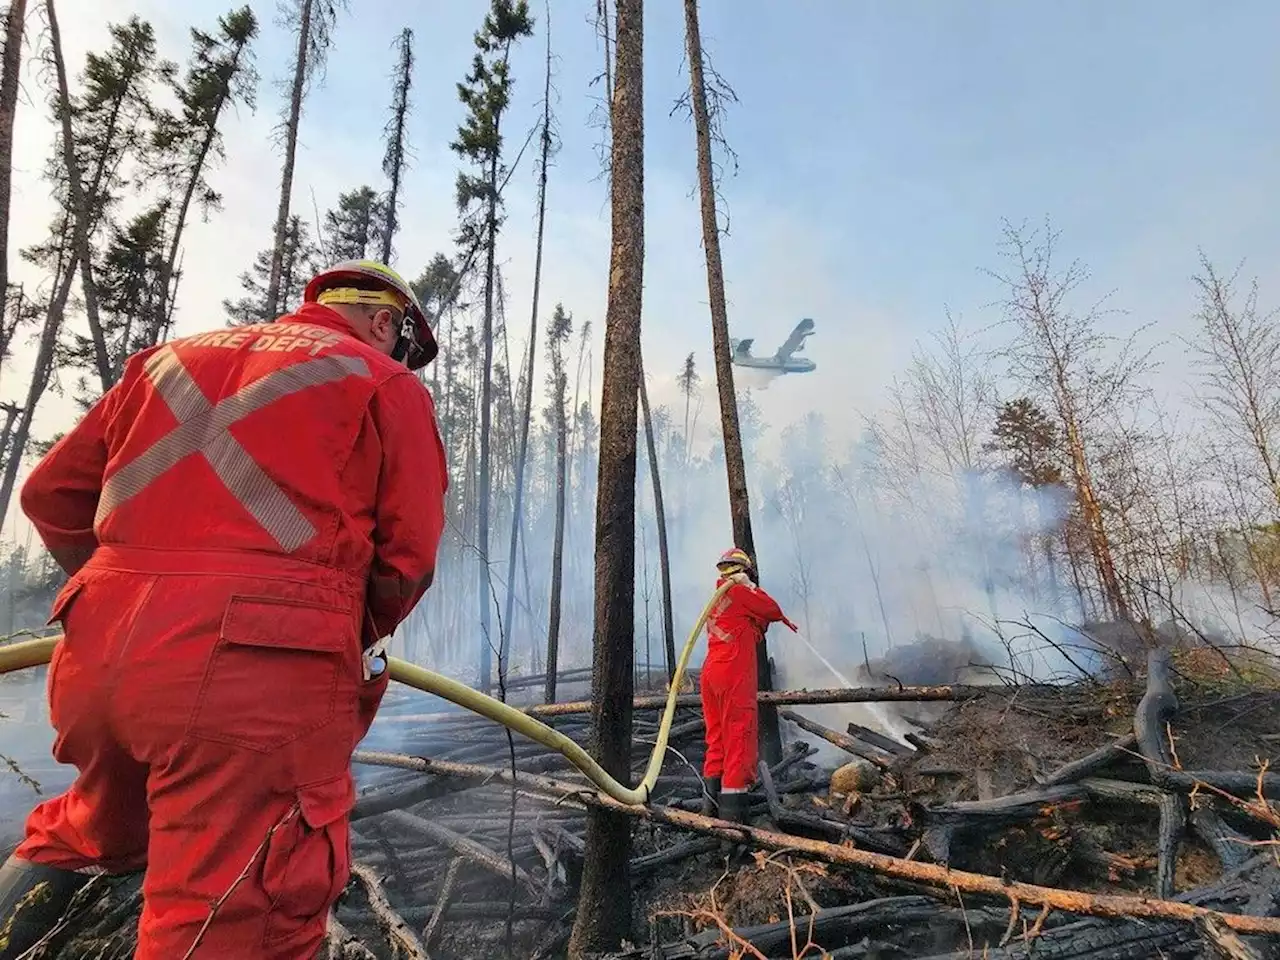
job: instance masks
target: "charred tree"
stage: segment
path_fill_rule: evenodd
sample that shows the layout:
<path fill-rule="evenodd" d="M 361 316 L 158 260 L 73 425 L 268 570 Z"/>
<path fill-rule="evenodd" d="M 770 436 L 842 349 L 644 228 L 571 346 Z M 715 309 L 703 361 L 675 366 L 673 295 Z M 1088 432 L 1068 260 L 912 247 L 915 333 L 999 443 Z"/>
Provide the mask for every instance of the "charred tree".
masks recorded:
<path fill-rule="evenodd" d="M 386 214 L 380 249 L 382 262 L 391 263 L 394 238 L 399 226 L 398 216 L 402 178 L 407 165 L 407 144 L 406 127 L 410 104 L 409 95 L 412 81 L 413 59 L 413 35 L 411 29 L 405 28 L 396 40 L 399 56 L 394 80 L 391 118 L 385 130 L 386 146 L 383 162 L 383 171 L 389 181 L 386 203 Z"/>
<path fill-rule="evenodd" d="M 11 0 L 4 17 L 5 39 L 2 70 L 0 74 L 0 296 L 0 320 L 4 320 L 4 311 L 7 305 L 8 275 L 8 244 L 12 178 L 12 155 L 20 74 L 22 63 L 22 48 L 27 7 L 26 0 Z"/>
<path fill-rule="evenodd" d="M 695 127 L 703 241 L 706 261 L 715 360 L 734 544 L 749 554 L 758 563 L 752 531 L 748 490 L 731 360 L 717 207 L 716 186 L 712 152 L 712 125 L 704 67 L 697 0 L 685 0 L 686 43 L 690 74 L 689 100 Z M 762 755 L 769 764 L 777 763 L 781 756 L 780 730 L 776 710 L 763 705 L 760 710 L 760 732 Z M 767 641 L 761 641 L 758 658 L 758 683 L 761 690 L 773 689 Z"/>
<path fill-rule="evenodd" d="M 477 174 L 458 173 L 457 206 L 464 219 L 460 232 L 465 246 L 484 250 L 485 263 L 483 323 L 481 339 L 479 415 L 479 464 L 476 550 L 478 554 L 479 651 L 478 689 L 489 692 L 492 681 L 490 534 L 493 379 L 493 351 L 496 280 L 496 245 L 502 219 L 500 185 L 507 170 L 502 162 L 502 121 L 509 102 L 513 82 L 509 74 L 509 54 L 515 41 L 532 33 L 533 25 L 526 0 L 492 0 L 492 6 L 474 40 L 477 52 L 465 81 L 457 87 L 460 99 L 469 112 L 451 149 L 476 166 Z"/>
<path fill-rule="evenodd" d="M 282 295 L 282 280 L 290 228 L 290 211 L 299 127 L 303 105 L 311 80 L 323 70 L 339 10 L 345 0 L 293 0 L 297 44 L 288 113 L 284 129 L 285 148 L 278 205 L 263 310 L 263 316 L 275 317 L 282 313 L 286 304 Z"/>
<path fill-rule="evenodd" d="M 551 368 L 548 384 L 551 402 L 550 411 L 555 444 L 555 510 L 546 655 L 546 676 L 544 699 L 546 703 L 554 703 L 556 692 L 562 599 L 568 469 L 567 376 L 563 352 L 571 333 L 572 320 L 558 303 L 548 333 L 548 350 Z"/>
<path fill-rule="evenodd" d="M 539 133 L 540 151 L 538 177 L 537 224 L 534 274 L 527 365 L 520 408 L 522 416 L 514 465 L 514 495 L 508 555 L 504 622 L 509 626 L 504 637 L 504 654 L 513 623 L 517 554 L 524 517 L 524 501 L 529 431 L 532 417 L 533 387 L 537 341 L 537 319 L 541 286 L 547 194 L 548 167 L 555 145 L 551 107 L 552 56 L 550 11 L 548 2 L 545 21 L 546 43 L 543 112 Z M 554 680 L 549 677 L 548 681 L 554 688 Z"/>
<path fill-rule="evenodd" d="M 643 0 L 616 0 L 616 75 L 611 115 L 612 132 L 611 195 L 612 242 L 603 375 L 595 549 L 595 603 L 592 690 L 592 747 L 597 760 L 614 778 L 629 779 L 634 678 L 635 480 L 637 453 L 637 410 L 641 371 L 640 348 L 644 255 Z M 618 947 L 630 931 L 632 910 L 629 875 L 631 836 L 628 820 L 614 813 L 594 809 L 588 816 L 585 860 L 577 913 L 568 953 L 575 960 Z"/>
<path fill-rule="evenodd" d="M 663 625 L 668 681 L 673 680 L 676 663 L 669 550 L 668 545 L 665 506 L 652 415 L 642 366 L 639 389 L 639 398 L 644 422 L 647 456 L 649 463 L 653 490 L 658 541 L 663 613 Z"/>

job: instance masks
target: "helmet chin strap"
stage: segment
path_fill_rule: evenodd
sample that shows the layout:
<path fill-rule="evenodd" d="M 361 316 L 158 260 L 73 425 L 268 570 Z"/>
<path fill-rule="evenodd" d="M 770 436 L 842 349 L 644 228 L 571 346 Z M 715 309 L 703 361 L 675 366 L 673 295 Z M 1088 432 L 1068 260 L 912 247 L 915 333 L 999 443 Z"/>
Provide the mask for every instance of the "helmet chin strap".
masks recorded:
<path fill-rule="evenodd" d="M 390 355 L 392 360 L 399 362 L 405 362 L 410 348 L 410 339 L 402 334 L 397 340 Z"/>
<path fill-rule="evenodd" d="M 416 346 L 416 339 L 413 335 L 412 320 L 406 315 L 402 321 L 401 329 L 390 356 L 392 360 L 399 362 L 406 363 L 411 350 Z"/>

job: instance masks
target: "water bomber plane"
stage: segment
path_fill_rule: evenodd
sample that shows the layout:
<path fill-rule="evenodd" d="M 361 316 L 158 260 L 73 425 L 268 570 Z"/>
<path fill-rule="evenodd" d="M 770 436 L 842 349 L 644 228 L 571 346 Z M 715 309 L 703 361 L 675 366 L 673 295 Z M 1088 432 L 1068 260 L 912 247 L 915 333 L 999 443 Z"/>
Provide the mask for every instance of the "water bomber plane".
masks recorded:
<path fill-rule="evenodd" d="M 791 374 L 808 373 L 816 370 L 816 363 L 808 358 L 793 356 L 803 350 L 804 341 L 814 333 L 815 325 L 813 319 L 805 318 L 798 323 L 786 340 L 773 356 L 765 357 L 756 357 L 751 354 L 752 339 L 737 340 L 731 338 L 730 342 L 732 355 L 731 362 L 736 366 L 780 374 Z"/>

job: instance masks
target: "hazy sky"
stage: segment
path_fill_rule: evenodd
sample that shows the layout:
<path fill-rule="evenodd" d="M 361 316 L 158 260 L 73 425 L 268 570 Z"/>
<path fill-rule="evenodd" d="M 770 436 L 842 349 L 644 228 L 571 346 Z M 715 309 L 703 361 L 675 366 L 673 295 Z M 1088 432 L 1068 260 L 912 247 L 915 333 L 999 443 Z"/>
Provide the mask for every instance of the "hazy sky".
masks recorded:
<path fill-rule="evenodd" d="M 1126 326 L 1156 321 L 1168 341 L 1187 329 L 1198 246 L 1224 265 L 1248 257 L 1247 271 L 1262 275 L 1264 303 L 1274 303 L 1280 240 L 1275 174 L 1280 144 L 1280 91 L 1273 39 L 1280 34 L 1280 5 L 1271 0 L 1026 3 L 1019 0 L 788 0 L 703 0 L 703 32 L 712 61 L 740 96 L 725 125 L 742 167 L 723 187 L 732 220 L 725 251 L 732 331 L 766 353 L 805 315 L 818 323 L 808 347 L 819 371 L 778 381 L 758 397 L 770 425 L 782 425 L 811 408 L 852 427 L 902 366 L 914 343 L 939 327 L 948 307 L 973 327 L 989 324 L 998 287 L 981 269 L 996 267 L 1000 220 L 1053 220 L 1064 232 L 1064 252 L 1091 265 L 1096 293 L 1113 289 Z M 338 192 L 369 182 L 381 188 L 381 131 L 388 111 L 394 37 L 404 25 L 415 30 L 413 168 L 407 181 L 398 267 L 412 275 L 437 251 L 452 252 L 456 159 L 447 146 L 462 115 L 454 86 L 467 69 L 485 0 L 349 0 L 324 81 L 306 102 L 293 207 L 307 218 L 333 204 Z M 644 341 L 656 402 L 674 397 L 673 374 L 690 350 L 709 373 L 710 339 L 694 177 L 692 128 L 672 107 L 684 87 L 682 3 L 649 0 L 646 21 L 647 250 Z M 608 209 L 596 151 L 601 133 L 589 126 L 603 56 L 593 34 L 591 0 L 552 2 L 560 153 L 551 175 L 543 320 L 557 300 L 601 330 L 607 277 Z M 253 3 L 264 28 L 255 50 L 263 80 L 256 113 L 244 112 L 226 127 L 228 159 L 210 178 L 225 197 L 225 211 L 190 229 L 179 308 L 180 333 L 222 324 L 221 299 L 238 293 L 238 275 L 269 241 L 278 188 L 278 153 L 271 143 L 294 41 L 274 20 L 274 3 Z M 59 0 L 68 59 L 78 73 L 86 50 L 104 46 L 106 23 L 136 14 L 154 22 L 164 56 L 185 61 L 191 24 L 208 28 L 228 4 L 206 0 Z M 52 142 L 41 76 L 29 69 L 19 110 L 11 250 L 42 238 L 51 212 L 39 170 Z M 501 251 L 517 353 L 527 328 L 532 265 L 534 171 L 527 160 L 513 180 Z M 541 94 L 545 7 L 533 4 L 538 33 L 514 55 L 515 103 L 507 128 L 512 156 L 534 123 Z M 15 398 L 25 376 L 26 353 L 2 375 L 0 394 Z M 46 434 L 67 424 L 68 405 L 53 399 L 37 425 Z M 1158 388 L 1183 393 L 1174 349 Z M 37 37 L 43 20 L 33 11 L 28 36 Z"/>

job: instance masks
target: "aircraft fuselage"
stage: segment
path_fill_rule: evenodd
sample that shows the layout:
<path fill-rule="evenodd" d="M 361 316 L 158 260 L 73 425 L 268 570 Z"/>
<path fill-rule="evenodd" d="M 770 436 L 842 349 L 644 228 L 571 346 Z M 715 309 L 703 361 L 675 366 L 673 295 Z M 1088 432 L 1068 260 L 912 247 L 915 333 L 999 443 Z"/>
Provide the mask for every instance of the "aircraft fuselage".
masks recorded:
<path fill-rule="evenodd" d="M 773 357 L 742 357 L 734 356 L 731 361 L 735 366 L 772 371 L 785 374 L 789 373 L 796 374 L 813 372 L 816 368 L 816 363 L 811 360 L 800 358 L 793 358 L 781 361 Z"/>

